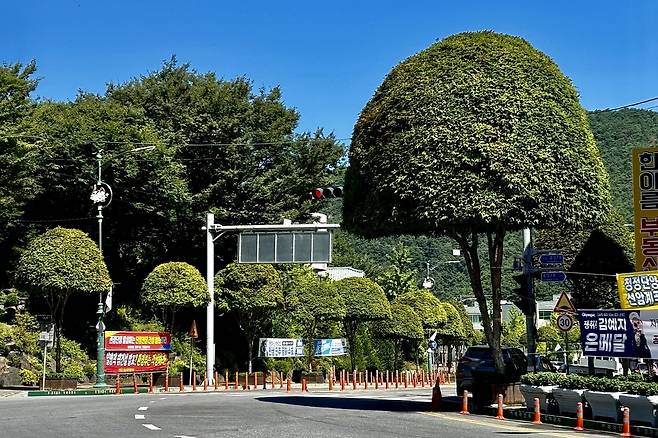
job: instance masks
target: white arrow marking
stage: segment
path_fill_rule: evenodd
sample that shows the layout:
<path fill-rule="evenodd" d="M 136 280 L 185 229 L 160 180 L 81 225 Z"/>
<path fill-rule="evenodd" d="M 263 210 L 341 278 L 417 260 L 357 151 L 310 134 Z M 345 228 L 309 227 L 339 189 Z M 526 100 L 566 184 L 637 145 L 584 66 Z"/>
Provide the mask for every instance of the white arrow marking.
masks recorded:
<path fill-rule="evenodd" d="M 179 435 L 177 436 L 173 437 L 175 438 L 195 438 L 195 437 L 183 435 Z"/>
<path fill-rule="evenodd" d="M 143 420 L 145 419 L 145 415 L 141 414 L 135 414 L 134 416 L 136 420 Z"/>
<path fill-rule="evenodd" d="M 153 430 L 161 430 L 160 428 L 152 424 L 144 424 L 142 425 L 148 429 Z"/>
<path fill-rule="evenodd" d="M 144 411 L 148 410 L 148 407 L 144 406 L 140 407 L 137 409 L 140 411 Z"/>

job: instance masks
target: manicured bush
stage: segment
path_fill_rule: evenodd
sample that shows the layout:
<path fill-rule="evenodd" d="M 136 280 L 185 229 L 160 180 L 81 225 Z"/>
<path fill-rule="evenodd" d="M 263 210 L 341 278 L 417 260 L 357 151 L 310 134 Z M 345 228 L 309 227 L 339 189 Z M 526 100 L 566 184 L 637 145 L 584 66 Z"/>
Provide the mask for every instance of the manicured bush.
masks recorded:
<path fill-rule="evenodd" d="M 28 369 L 22 369 L 19 371 L 19 375 L 21 379 L 21 384 L 24 385 L 29 386 L 33 386 L 37 384 L 38 380 L 37 374 Z"/>

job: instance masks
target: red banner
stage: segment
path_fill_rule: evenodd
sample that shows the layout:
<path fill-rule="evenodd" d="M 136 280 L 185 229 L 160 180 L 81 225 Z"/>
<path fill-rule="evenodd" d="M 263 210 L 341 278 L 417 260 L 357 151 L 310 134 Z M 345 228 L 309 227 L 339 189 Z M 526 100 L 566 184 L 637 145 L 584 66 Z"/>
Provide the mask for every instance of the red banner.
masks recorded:
<path fill-rule="evenodd" d="M 105 351 L 159 351 L 171 349 L 171 335 L 167 332 L 145 332 L 123 331 L 105 331 Z"/>
<path fill-rule="evenodd" d="M 168 358 L 168 352 L 164 351 L 138 351 L 116 352 L 105 352 L 104 365 L 105 372 L 109 374 L 124 373 L 136 373 L 162 371 L 167 370 Z"/>

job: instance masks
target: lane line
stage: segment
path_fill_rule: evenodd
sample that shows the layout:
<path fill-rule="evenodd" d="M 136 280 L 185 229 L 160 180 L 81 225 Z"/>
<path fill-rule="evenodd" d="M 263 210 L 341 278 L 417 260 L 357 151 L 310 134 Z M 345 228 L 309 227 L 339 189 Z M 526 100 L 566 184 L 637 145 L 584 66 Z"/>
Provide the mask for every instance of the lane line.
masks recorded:
<path fill-rule="evenodd" d="M 141 414 L 136 414 L 134 416 L 136 421 L 137 420 L 143 420 L 145 419 L 145 415 Z"/>
<path fill-rule="evenodd" d="M 495 423 L 494 420 L 490 421 L 484 421 L 462 416 L 456 417 L 444 414 L 431 412 L 419 412 L 422 414 L 448 420 L 495 428 L 499 429 L 512 430 L 518 432 L 526 432 L 539 435 L 559 437 L 580 438 L 588 435 L 578 434 L 568 431 L 550 431 L 516 425 L 515 423 L 505 422 L 505 424 L 499 423 Z"/>
<path fill-rule="evenodd" d="M 144 411 L 148 410 L 148 407 L 144 406 L 140 407 L 139 406 L 138 411 Z"/>
<path fill-rule="evenodd" d="M 141 424 L 145 427 L 150 430 L 160 430 L 162 429 L 152 424 Z"/>

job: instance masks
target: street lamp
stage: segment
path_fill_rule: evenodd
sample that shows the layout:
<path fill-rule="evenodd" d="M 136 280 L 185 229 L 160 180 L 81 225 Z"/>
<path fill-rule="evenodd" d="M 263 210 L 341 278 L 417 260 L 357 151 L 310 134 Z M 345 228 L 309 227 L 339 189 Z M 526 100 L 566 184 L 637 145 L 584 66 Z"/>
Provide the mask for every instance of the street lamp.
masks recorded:
<path fill-rule="evenodd" d="M 445 261 L 437 263 L 437 265 L 433 267 L 430 267 L 430 261 L 425 262 L 426 266 L 426 276 L 422 283 L 422 287 L 429 290 L 435 285 L 435 281 L 430 275 L 431 271 L 433 271 L 441 265 L 446 264 L 457 264 L 462 262 L 459 260 L 448 260 L 450 261 Z"/>
<path fill-rule="evenodd" d="M 102 181 L 102 160 L 104 151 L 101 148 L 96 155 L 98 171 L 96 183 L 89 198 L 96 204 L 98 213 L 96 217 L 98 221 L 98 244 L 101 254 L 103 253 L 102 240 L 102 231 L 103 209 L 109 206 L 112 200 L 112 189 L 108 184 Z M 97 376 L 95 388 L 103 388 L 107 387 L 103 365 L 104 359 L 104 318 L 106 311 L 106 306 L 103 300 L 103 292 L 99 292 L 99 301 L 96 314 L 98 315 L 98 322 L 96 326 L 97 332 Z M 114 156 L 124 155 L 123 154 L 155 149 L 154 145 L 135 148 Z M 111 299 L 112 292 L 111 288 L 107 297 Z"/>

